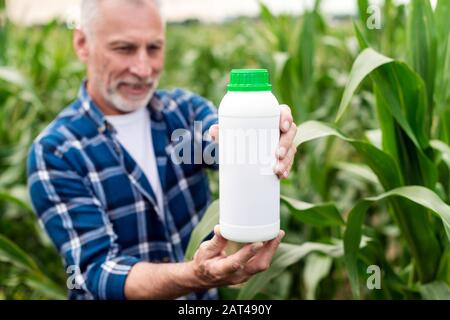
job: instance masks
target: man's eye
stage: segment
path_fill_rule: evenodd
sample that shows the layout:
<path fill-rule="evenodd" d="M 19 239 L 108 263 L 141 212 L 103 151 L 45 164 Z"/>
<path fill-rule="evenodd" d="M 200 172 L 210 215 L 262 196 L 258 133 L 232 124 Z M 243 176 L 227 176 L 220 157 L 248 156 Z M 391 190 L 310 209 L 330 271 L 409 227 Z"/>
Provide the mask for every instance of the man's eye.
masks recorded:
<path fill-rule="evenodd" d="M 149 46 L 148 49 L 150 51 L 157 51 L 161 49 L 161 46 L 155 45 L 151 45 L 153 46 Z"/>

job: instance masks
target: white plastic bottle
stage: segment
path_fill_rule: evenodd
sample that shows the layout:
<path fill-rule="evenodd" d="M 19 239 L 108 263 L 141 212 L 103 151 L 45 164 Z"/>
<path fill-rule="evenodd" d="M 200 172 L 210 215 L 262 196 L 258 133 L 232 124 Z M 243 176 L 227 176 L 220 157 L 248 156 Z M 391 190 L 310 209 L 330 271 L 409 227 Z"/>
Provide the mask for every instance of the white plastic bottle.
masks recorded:
<path fill-rule="evenodd" d="M 244 243 L 270 240 L 276 237 L 280 229 L 280 182 L 273 169 L 276 164 L 276 152 L 279 142 L 279 124 L 280 110 L 278 101 L 272 93 L 268 70 L 259 69 L 255 70 L 243 69 L 231 70 L 230 81 L 228 91 L 222 100 L 219 107 L 219 186 L 220 208 L 220 223 L 221 233 L 226 239 Z"/>

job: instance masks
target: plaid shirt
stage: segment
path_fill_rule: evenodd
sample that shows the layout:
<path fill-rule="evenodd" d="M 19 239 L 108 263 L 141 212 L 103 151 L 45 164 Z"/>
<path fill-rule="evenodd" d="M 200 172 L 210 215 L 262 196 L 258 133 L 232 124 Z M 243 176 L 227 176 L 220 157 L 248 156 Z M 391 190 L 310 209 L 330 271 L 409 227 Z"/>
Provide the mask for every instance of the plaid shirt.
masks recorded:
<path fill-rule="evenodd" d="M 66 266 L 75 272 L 73 288 L 69 288 L 69 299 L 124 299 L 124 284 L 131 267 L 139 261 L 160 262 L 181 262 L 192 231 L 202 217 L 210 201 L 210 194 L 204 164 L 176 164 L 170 159 L 177 142 L 170 140 L 173 130 L 184 128 L 194 133 L 194 121 L 201 121 L 204 134 L 217 120 L 216 109 L 207 100 L 180 89 L 172 91 L 157 91 L 147 107 L 150 111 L 152 136 L 160 180 L 164 195 L 164 220 L 159 214 L 155 195 L 144 173 L 115 137 L 116 131 L 89 97 L 83 83 L 76 101 L 64 110 L 60 114 L 32 144 L 28 157 L 28 186 L 33 208 L 39 218 L 39 222 L 45 229 L 62 256 Z M 217 289 L 199 293 L 193 293 L 181 298 L 194 299 L 217 299 Z M 209 143 L 203 141 L 203 148 Z"/>

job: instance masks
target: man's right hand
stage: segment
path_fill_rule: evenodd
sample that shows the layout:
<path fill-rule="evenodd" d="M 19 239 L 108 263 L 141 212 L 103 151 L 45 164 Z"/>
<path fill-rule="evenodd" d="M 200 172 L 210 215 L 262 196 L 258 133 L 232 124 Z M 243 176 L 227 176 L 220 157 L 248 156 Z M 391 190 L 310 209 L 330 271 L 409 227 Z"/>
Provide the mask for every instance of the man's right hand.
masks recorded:
<path fill-rule="evenodd" d="M 173 299 L 192 292 L 229 285 L 239 284 L 245 282 L 254 274 L 267 270 L 285 232 L 281 230 L 277 237 L 270 241 L 247 244 L 238 251 L 227 256 L 224 250 L 228 241 L 220 235 L 219 225 L 213 229 L 215 234 L 211 240 L 203 242 L 195 254 L 193 260 L 188 262 L 166 263 L 152 263 L 143 261 L 135 264 L 130 271 L 126 279 L 125 288 L 125 295 L 127 299 Z"/>
<path fill-rule="evenodd" d="M 228 241 L 221 236 L 219 227 L 217 224 L 214 229 L 214 236 L 211 240 L 203 242 L 195 254 L 192 262 L 191 262 L 195 276 L 199 283 L 200 287 L 207 288 L 213 288 L 222 286 L 239 284 L 245 282 L 252 276 L 257 273 L 267 270 L 276 251 L 285 233 L 281 230 L 276 238 L 265 243 L 259 242 L 247 244 L 238 251 L 232 254 L 227 256 L 224 250 Z"/>

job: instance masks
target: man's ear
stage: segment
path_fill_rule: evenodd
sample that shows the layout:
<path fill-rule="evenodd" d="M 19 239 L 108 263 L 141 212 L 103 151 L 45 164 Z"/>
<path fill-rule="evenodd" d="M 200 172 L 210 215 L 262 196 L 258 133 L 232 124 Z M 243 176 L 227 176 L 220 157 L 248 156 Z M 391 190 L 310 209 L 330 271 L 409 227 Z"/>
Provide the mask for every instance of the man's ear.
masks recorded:
<path fill-rule="evenodd" d="M 75 29 L 73 36 L 73 45 L 76 53 L 78 57 L 83 63 L 87 63 L 88 58 L 89 54 L 89 50 L 87 40 L 86 34 L 81 30 L 79 29 Z"/>

